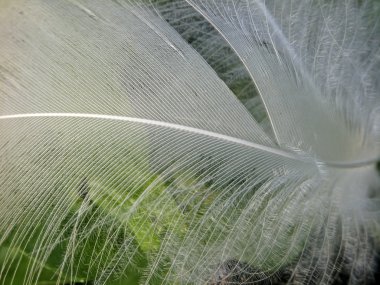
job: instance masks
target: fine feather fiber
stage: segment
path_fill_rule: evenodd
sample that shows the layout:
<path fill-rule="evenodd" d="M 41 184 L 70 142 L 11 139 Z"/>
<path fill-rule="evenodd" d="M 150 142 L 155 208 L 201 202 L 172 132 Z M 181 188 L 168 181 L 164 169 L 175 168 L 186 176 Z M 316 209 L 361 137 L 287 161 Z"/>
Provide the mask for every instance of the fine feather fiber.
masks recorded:
<path fill-rule="evenodd" d="M 114 285 L 137 284 L 370 284 L 375 281 L 377 254 L 380 250 L 380 15 L 379 1 L 339 0 L 79 0 L 0 0 L 0 285 L 40 284 L 100 284 Z"/>

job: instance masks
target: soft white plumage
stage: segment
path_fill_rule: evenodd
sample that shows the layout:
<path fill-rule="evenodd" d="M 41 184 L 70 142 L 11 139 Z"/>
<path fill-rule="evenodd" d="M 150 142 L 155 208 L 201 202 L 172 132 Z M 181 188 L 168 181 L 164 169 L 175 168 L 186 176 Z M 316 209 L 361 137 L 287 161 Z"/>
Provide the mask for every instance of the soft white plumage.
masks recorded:
<path fill-rule="evenodd" d="M 60 284 L 90 281 L 96 284 L 212 284 L 247 284 L 285 281 L 291 284 L 330 284 L 348 275 L 351 285 L 370 281 L 380 240 L 379 217 L 380 178 L 375 165 L 380 156 L 380 5 L 377 1 L 225 0 L 110 1 L 92 0 L 2 0 L 0 7 L 0 284 Z"/>

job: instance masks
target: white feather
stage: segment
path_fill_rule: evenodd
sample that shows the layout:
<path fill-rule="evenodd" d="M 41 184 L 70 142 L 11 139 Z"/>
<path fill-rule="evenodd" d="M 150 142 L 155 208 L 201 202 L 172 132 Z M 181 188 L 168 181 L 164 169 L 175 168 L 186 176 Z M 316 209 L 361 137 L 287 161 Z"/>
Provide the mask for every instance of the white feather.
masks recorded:
<path fill-rule="evenodd" d="M 60 284 L 90 281 L 96 284 L 212 284 L 251 284 L 262 281 L 274 282 L 286 272 L 291 272 L 286 281 L 291 284 L 330 284 L 343 273 L 353 285 L 370 280 L 379 243 L 379 175 L 375 165 L 380 156 L 379 109 L 380 26 L 378 22 L 379 4 L 373 1 L 343 1 L 176 0 L 171 1 L 31 0 L 4 0 L 0 5 L 0 284 Z"/>

